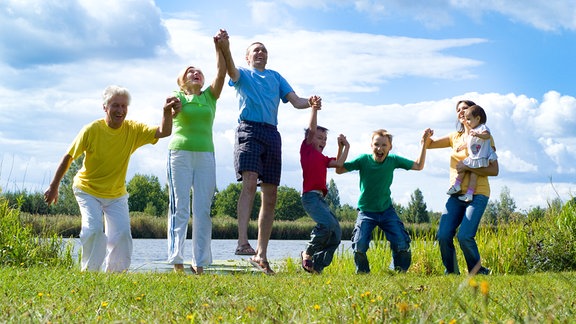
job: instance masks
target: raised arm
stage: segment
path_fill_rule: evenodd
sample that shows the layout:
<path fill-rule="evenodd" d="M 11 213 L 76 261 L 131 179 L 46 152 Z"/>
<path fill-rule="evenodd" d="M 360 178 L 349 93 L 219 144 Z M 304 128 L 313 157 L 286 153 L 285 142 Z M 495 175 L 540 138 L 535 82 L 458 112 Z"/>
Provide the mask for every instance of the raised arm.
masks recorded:
<path fill-rule="evenodd" d="M 328 167 L 335 168 L 342 168 L 347 158 L 349 150 L 350 145 L 346 138 L 343 134 L 340 134 L 338 138 L 338 151 L 336 160 L 331 160 L 328 166 Z"/>
<path fill-rule="evenodd" d="M 72 156 L 66 153 L 63 157 L 49 186 L 46 190 L 44 194 L 44 199 L 47 204 L 50 205 L 53 203 L 57 203 L 58 197 L 59 186 L 62 179 L 69 168 L 73 160 Z"/>
<path fill-rule="evenodd" d="M 423 169 L 424 168 L 426 153 L 427 148 L 430 143 L 429 139 L 432 133 L 434 132 L 429 128 L 424 131 L 421 142 L 421 149 L 419 157 L 414 162 L 412 166 L 411 170 L 416 170 L 418 171 Z"/>
<path fill-rule="evenodd" d="M 312 107 L 311 112 L 311 113 L 306 139 L 306 143 L 309 144 L 313 141 L 312 140 L 316 134 L 317 130 L 317 112 L 319 109 Z"/>
<path fill-rule="evenodd" d="M 228 37 L 226 31 L 221 29 L 215 37 L 214 35 L 214 43 L 216 51 L 217 68 L 217 72 L 216 76 L 211 85 L 211 91 L 214 97 L 217 99 L 219 98 L 222 91 L 227 71 L 226 60 L 223 53 L 221 49 L 221 45 L 224 41 L 228 43 Z"/>
<path fill-rule="evenodd" d="M 176 97 L 172 96 L 167 98 L 164 105 L 163 110 L 163 114 L 160 126 L 157 129 L 155 136 L 155 138 L 162 138 L 171 135 L 172 130 L 172 126 L 173 116 L 176 116 L 179 112 L 181 108 L 181 104 L 180 100 Z"/>
<path fill-rule="evenodd" d="M 219 43 L 220 47 L 220 51 L 221 51 L 225 60 L 226 69 L 229 77 L 234 82 L 238 81 L 240 74 L 234 63 L 231 53 L 230 48 L 228 32 L 224 29 L 220 29 L 219 33 L 220 37 L 220 41 Z"/>

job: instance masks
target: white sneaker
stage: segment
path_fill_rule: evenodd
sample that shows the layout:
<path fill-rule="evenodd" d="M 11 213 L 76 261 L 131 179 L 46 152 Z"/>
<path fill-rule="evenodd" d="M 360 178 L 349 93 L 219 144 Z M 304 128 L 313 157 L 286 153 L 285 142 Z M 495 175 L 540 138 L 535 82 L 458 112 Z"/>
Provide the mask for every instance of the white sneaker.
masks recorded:
<path fill-rule="evenodd" d="M 460 192 L 461 190 L 461 189 L 460 185 L 454 185 L 452 186 L 451 186 L 447 192 L 448 195 L 452 195 Z"/>
<path fill-rule="evenodd" d="M 474 195 L 466 193 L 468 194 L 465 194 L 458 197 L 459 200 L 466 202 L 472 202 L 473 200 L 473 196 Z"/>

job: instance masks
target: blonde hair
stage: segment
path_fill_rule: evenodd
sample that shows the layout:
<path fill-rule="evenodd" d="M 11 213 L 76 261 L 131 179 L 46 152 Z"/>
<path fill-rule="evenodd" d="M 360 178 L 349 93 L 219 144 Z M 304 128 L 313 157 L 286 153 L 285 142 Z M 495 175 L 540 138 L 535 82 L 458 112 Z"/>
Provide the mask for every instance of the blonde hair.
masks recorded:
<path fill-rule="evenodd" d="M 186 82 L 186 75 L 189 69 L 194 69 L 198 71 L 203 74 L 203 72 L 199 69 L 193 66 L 188 66 L 182 70 L 181 71 L 178 75 L 177 79 L 177 83 L 180 89 L 183 90 L 184 90 L 184 86 Z"/>
<path fill-rule="evenodd" d="M 390 144 L 392 143 L 393 135 L 386 130 L 384 129 L 379 129 L 374 131 L 373 130 L 372 137 L 370 138 L 374 139 L 375 135 L 376 136 L 388 137 Z"/>

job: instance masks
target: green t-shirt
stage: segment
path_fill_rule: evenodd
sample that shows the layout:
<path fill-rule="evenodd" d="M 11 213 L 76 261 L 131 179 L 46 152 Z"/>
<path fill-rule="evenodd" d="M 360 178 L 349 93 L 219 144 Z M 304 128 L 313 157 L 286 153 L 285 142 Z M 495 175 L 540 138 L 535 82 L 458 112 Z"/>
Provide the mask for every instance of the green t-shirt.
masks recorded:
<path fill-rule="evenodd" d="M 389 154 L 382 163 L 377 163 L 373 158 L 372 154 L 362 154 L 352 161 L 344 163 L 344 168 L 349 171 L 359 170 L 360 179 L 360 196 L 358 202 L 358 209 L 367 212 L 382 212 L 388 209 L 392 204 L 390 187 L 393 180 L 393 173 L 396 168 L 400 168 L 408 170 L 412 168 L 414 161 L 393 154 Z"/>
<path fill-rule="evenodd" d="M 169 144 L 169 149 L 176 150 L 182 150 L 198 152 L 214 152 L 214 147 L 212 133 L 213 122 L 215 117 L 216 105 L 216 99 L 212 94 L 210 86 L 199 95 L 187 95 L 181 91 L 174 93 L 181 101 L 182 105 L 181 111 L 173 121 L 173 128 L 172 137 Z"/>

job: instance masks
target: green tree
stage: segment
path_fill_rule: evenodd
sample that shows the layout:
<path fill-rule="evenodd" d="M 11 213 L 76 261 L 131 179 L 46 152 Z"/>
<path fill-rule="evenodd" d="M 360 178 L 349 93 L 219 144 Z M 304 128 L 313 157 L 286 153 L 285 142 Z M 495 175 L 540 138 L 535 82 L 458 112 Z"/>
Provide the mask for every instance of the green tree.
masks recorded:
<path fill-rule="evenodd" d="M 221 191 L 216 193 L 214 200 L 214 213 L 217 215 L 226 215 L 237 219 L 237 204 L 242 188 L 242 183 L 231 183 L 227 188 Z M 261 198 L 257 191 L 254 199 L 253 208 L 250 217 L 252 219 L 257 219 L 261 203 Z"/>
<path fill-rule="evenodd" d="M 82 156 L 73 161 L 70 166 L 60 183 L 59 190 L 59 195 L 57 203 L 50 207 L 50 213 L 55 214 L 80 215 L 80 211 L 75 196 L 73 192 L 73 179 L 82 166 L 84 158 L 84 154 Z"/>
<path fill-rule="evenodd" d="M 341 207 L 339 193 L 338 189 L 333 179 L 330 179 L 329 183 L 327 186 L 327 194 L 325 198 L 331 210 L 334 212 L 340 208 Z"/>
<path fill-rule="evenodd" d="M 516 207 L 515 201 L 511 196 L 510 191 L 508 187 L 504 186 L 501 191 L 500 195 L 500 199 L 497 204 L 498 216 L 499 220 L 504 223 L 508 223 L 510 221 L 512 213 L 515 211 Z"/>
<path fill-rule="evenodd" d="M 336 210 L 335 214 L 338 220 L 343 221 L 352 221 L 356 220 L 358 212 L 357 211 L 354 207 L 348 204 L 344 204 L 343 206 Z"/>
<path fill-rule="evenodd" d="M 496 202 L 490 201 L 489 201 L 483 215 L 482 220 L 483 223 L 495 226 L 496 225 L 497 225 L 499 220 L 498 217 L 498 206 Z"/>
<path fill-rule="evenodd" d="M 417 188 L 411 196 L 411 199 L 405 212 L 407 222 L 414 223 L 426 223 L 430 222 L 429 216 L 427 210 L 427 206 L 424 200 L 423 194 L 422 194 L 421 190 Z"/>
<path fill-rule="evenodd" d="M 295 220 L 302 217 L 306 215 L 305 211 L 304 211 L 299 192 L 296 189 L 285 186 L 279 186 L 277 196 L 277 202 L 275 210 L 275 218 L 279 220 Z"/>
<path fill-rule="evenodd" d="M 156 216 L 163 216 L 167 211 L 168 201 L 168 197 L 165 191 L 163 191 L 157 176 L 136 174 L 128 183 L 127 190 L 130 195 L 128 201 L 130 211 L 137 211 L 151 213 Z"/>

